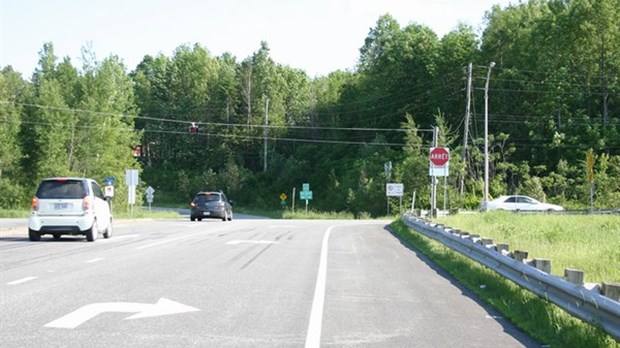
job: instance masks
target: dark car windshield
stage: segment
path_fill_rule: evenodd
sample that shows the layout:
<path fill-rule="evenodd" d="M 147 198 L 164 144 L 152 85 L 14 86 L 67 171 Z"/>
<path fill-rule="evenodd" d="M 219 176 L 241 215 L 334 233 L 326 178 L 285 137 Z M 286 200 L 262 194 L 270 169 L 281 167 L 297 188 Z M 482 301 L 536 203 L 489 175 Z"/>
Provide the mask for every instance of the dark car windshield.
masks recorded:
<path fill-rule="evenodd" d="M 37 191 L 36 196 L 42 199 L 56 198 L 63 199 L 81 199 L 85 197 L 87 192 L 83 182 L 79 180 L 46 180 L 41 183 Z"/>
<path fill-rule="evenodd" d="M 203 194 L 196 196 L 194 200 L 195 202 L 201 204 L 199 203 L 213 202 L 220 201 L 220 195 L 218 194 Z"/>

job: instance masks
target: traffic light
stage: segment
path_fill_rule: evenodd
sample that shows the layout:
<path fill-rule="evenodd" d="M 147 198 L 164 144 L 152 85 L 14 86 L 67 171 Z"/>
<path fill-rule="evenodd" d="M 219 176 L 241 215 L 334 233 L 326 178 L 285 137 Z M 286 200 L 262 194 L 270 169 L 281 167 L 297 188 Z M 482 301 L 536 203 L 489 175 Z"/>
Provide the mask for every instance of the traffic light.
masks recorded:
<path fill-rule="evenodd" d="M 198 127 L 195 122 L 192 122 L 190 128 L 189 126 L 189 130 L 190 134 L 196 134 L 198 131 Z"/>

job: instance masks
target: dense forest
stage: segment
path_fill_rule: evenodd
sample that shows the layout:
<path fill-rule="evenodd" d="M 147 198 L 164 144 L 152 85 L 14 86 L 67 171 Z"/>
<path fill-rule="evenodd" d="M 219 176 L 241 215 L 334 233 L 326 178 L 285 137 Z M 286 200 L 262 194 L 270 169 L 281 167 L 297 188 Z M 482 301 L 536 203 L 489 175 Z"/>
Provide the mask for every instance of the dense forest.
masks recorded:
<path fill-rule="evenodd" d="M 485 28 L 480 33 L 463 24 L 441 38 L 428 27 L 413 22 L 403 27 L 389 14 L 381 16 L 360 45 L 358 65 L 349 70 L 311 78 L 304 71 L 273 61 L 267 42 L 260 42 L 254 54 L 241 60 L 229 54 L 214 56 L 201 44 L 179 46 L 172 55 L 145 56 L 134 71 L 128 71 L 120 57 L 111 56 L 99 61 L 87 47 L 82 50 L 83 65 L 77 68 L 69 58 L 56 58 L 52 41 L 43 44 L 37 69 L 27 80 L 9 66 L 1 67 L 0 86 L 0 208 L 26 208 L 40 178 L 53 176 L 89 176 L 101 182 L 106 177 L 117 177 L 115 210 L 127 210 L 125 168 L 141 170 L 141 193 L 148 185 L 155 187 L 155 203 L 186 204 L 199 189 L 221 189 L 240 206 L 279 209 L 280 195 L 309 182 L 313 192 L 312 209 L 378 216 L 386 213 L 386 181 L 404 183 L 407 202 L 415 190 L 417 208 L 430 208 L 429 149 L 434 142 L 433 129 L 438 129 L 437 144 L 450 148 L 451 155 L 446 200 L 449 208 L 476 208 L 482 200 L 484 181 L 484 133 L 486 113 L 488 117 L 490 195 L 521 193 L 576 209 L 588 208 L 593 183 L 595 208 L 619 208 L 620 196 L 620 0 L 532 0 L 526 3 L 488 9 Z M 394 164 L 390 175 L 383 169 L 386 162 Z M 588 167 L 588 153 L 595 158 L 592 171 Z M 442 179 L 439 200 L 444 198 Z M 397 210 L 398 200 L 390 202 Z"/>

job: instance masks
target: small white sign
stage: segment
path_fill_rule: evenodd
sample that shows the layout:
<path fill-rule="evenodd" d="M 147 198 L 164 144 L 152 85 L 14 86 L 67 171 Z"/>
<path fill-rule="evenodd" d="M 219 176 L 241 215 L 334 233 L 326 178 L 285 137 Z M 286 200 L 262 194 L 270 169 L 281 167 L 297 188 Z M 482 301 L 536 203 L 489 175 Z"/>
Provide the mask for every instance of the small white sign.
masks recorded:
<path fill-rule="evenodd" d="M 386 184 L 386 195 L 389 196 L 403 196 L 404 190 L 404 185 L 401 183 L 390 183 Z"/>
<path fill-rule="evenodd" d="M 433 176 L 440 177 L 449 176 L 449 163 L 444 164 L 446 165 L 440 166 L 436 166 L 431 163 L 429 169 L 429 176 Z"/>
<path fill-rule="evenodd" d="M 126 185 L 129 186 L 138 186 L 139 182 L 139 175 L 138 170 L 132 169 L 126 169 L 125 174 L 126 172 Z"/>
<path fill-rule="evenodd" d="M 154 198 L 154 194 L 155 190 L 151 187 L 153 186 L 148 186 L 148 188 L 146 190 L 146 195 L 147 201 L 148 203 L 152 203 Z"/>
<path fill-rule="evenodd" d="M 114 186 L 110 185 L 104 187 L 104 196 L 109 197 L 114 197 Z"/>

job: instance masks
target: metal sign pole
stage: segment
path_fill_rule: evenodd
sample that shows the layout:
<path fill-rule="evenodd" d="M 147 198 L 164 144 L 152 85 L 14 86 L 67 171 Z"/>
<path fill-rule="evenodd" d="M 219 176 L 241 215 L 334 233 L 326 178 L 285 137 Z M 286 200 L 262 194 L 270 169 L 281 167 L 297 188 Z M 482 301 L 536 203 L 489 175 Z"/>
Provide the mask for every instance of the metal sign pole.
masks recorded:
<path fill-rule="evenodd" d="M 295 210 L 295 194 L 296 188 L 294 187 L 293 186 L 292 202 L 292 211 L 294 214 Z"/>
<path fill-rule="evenodd" d="M 447 189 L 447 176 L 448 175 L 444 176 L 444 191 L 443 204 L 443 208 L 444 212 L 446 211 L 446 207 Z"/>

